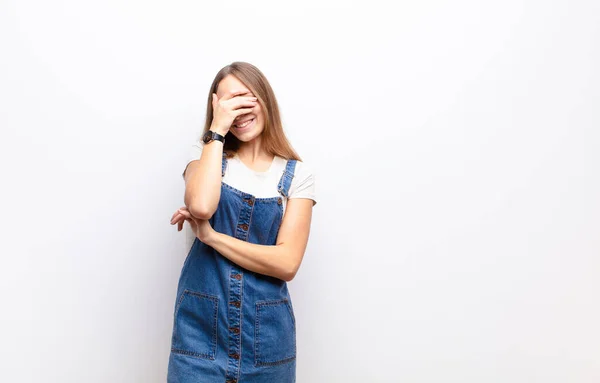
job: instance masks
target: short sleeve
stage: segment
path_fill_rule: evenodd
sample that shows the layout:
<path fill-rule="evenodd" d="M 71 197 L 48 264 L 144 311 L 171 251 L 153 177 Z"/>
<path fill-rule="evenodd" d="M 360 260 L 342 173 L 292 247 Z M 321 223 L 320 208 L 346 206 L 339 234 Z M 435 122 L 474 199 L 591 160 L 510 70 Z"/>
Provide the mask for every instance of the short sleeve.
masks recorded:
<path fill-rule="evenodd" d="M 201 155 L 204 144 L 202 141 L 199 140 L 192 145 L 191 145 L 187 162 L 183 172 L 181 176 L 185 178 L 185 172 L 189 163 L 195 160 L 199 160 Z"/>
<path fill-rule="evenodd" d="M 315 186 L 316 177 L 314 172 L 311 167 L 310 167 L 301 161 L 297 161 L 292 181 L 289 192 L 289 199 L 296 198 L 307 198 L 313 200 L 313 206 L 317 203 Z"/>

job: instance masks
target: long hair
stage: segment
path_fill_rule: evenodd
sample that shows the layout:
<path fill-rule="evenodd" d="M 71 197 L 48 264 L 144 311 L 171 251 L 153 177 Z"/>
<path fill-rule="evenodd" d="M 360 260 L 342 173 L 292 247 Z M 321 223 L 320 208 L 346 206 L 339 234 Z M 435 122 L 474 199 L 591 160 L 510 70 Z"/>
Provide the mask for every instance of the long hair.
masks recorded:
<path fill-rule="evenodd" d="M 301 161 L 299 156 L 292 147 L 284 132 L 280 116 L 278 104 L 274 93 L 268 81 L 262 72 L 258 68 L 251 64 L 246 62 L 236 61 L 222 68 L 215 77 L 208 93 L 205 124 L 203 133 L 209 130 L 213 119 L 212 93 L 216 93 L 219 82 L 228 75 L 233 75 L 241 82 L 250 89 L 260 104 L 264 115 L 265 125 L 262 133 L 262 142 L 265 149 L 270 155 L 277 155 L 288 160 L 292 159 Z M 239 150 L 241 142 L 229 131 L 225 137 L 224 151 L 229 159 Z"/>

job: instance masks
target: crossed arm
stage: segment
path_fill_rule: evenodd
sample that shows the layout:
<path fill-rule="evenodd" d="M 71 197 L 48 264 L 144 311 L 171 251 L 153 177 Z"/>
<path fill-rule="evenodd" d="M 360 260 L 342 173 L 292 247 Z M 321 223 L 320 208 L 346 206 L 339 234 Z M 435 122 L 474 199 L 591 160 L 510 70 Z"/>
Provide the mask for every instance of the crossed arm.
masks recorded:
<path fill-rule="evenodd" d="M 263 245 L 253 244 L 215 231 L 210 225 L 208 220 L 195 218 L 186 208 L 179 209 L 172 217 L 171 224 L 178 224 L 178 230 L 182 229 L 183 222 L 187 220 L 190 224 L 196 235 L 200 240 L 233 262 L 244 268 L 258 273 L 275 277 L 290 282 L 295 276 L 303 258 L 309 236 L 312 214 L 313 200 L 304 198 L 294 198 L 288 200 L 286 210 L 279 231 L 275 245 Z"/>

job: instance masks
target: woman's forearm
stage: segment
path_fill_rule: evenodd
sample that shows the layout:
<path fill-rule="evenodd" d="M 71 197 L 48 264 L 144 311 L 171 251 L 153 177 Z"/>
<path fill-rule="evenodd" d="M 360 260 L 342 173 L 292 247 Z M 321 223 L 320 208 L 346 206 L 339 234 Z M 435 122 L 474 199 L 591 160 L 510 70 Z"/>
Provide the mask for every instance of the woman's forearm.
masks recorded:
<path fill-rule="evenodd" d="M 275 277 L 289 282 L 294 276 L 293 267 L 284 245 L 263 245 L 253 244 L 215 231 L 207 238 L 203 242 L 233 262 L 244 268 L 258 273 Z"/>

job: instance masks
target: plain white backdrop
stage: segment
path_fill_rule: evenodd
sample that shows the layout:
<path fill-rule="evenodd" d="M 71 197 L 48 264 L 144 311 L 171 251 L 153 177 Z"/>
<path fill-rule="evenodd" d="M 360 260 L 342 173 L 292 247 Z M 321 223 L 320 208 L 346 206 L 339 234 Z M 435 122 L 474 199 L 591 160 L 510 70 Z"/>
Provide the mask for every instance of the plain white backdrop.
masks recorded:
<path fill-rule="evenodd" d="M 308 248 L 298 276 L 289 284 L 297 319 L 298 383 L 344 382 L 589 383 L 600 381 L 600 7 L 596 1 L 527 1 L 321 2 L 317 3 L 161 1 L 51 1 L 3 0 L 0 4 L 0 140 L 2 236 L 0 243 L 0 382 L 154 383 L 165 381 L 177 279 L 192 239 L 168 223 L 173 212 L 183 204 L 183 171 L 191 144 L 200 136 L 210 82 L 221 67 L 235 60 L 252 62 L 265 73 L 277 95 L 286 132 L 302 158 L 316 169 L 318 198 Z"/>

